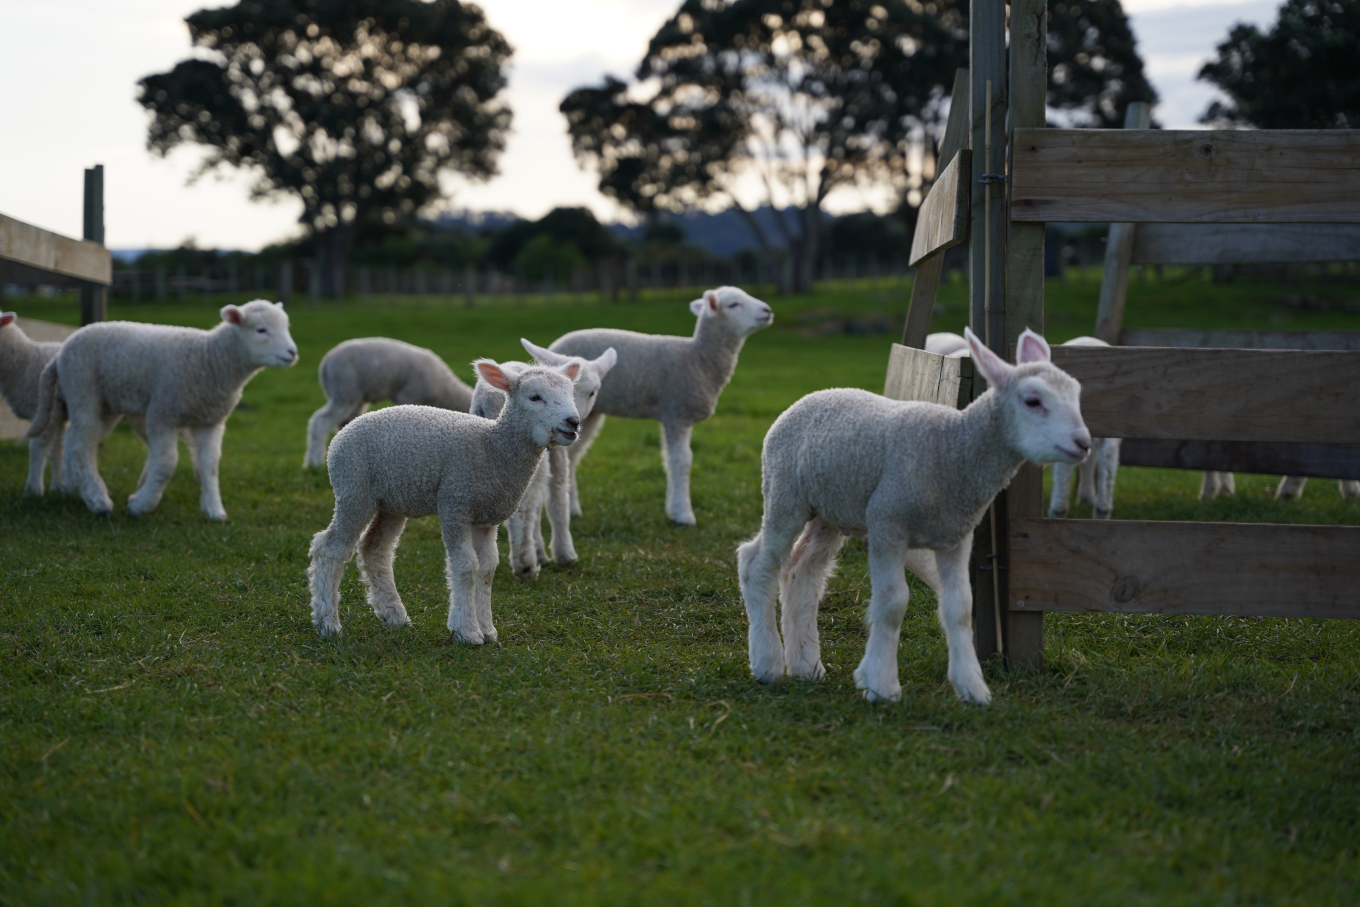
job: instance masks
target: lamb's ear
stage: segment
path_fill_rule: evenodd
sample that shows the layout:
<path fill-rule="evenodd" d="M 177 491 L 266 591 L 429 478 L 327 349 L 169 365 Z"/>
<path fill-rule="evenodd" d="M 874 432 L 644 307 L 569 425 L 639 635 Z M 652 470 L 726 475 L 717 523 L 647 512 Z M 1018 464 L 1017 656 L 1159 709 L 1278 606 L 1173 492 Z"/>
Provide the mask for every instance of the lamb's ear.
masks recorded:
<path fill-rule="evenodd" d="M 1017 363 L 1044 362 L 1051 361 L 1051 350 L 1049 345 L 1043 337 L 1027 328 L 1019 338 L 1017 346 Z"/>
<path fill-rule="evenodd" d="M 592 362 L 596 368 L 600 377 L 602 377 L 612 369 L 617 364 L 617 354 L 615 348 L 610 347 L 596 359 Z"/>
<path fill-rule="evenodd" d="M 705 299 L 701 298 L 692 301 L 689 306 L 693 314 L 698 315 L 702 314 L 705 303 Z"/>
<path fill-rule="evenodd" d="M 273 304 L 276 306 L 280 309 L 284 309 L 284 303 L 281 301 L 277 301 Z"/>
<path fill-rule="evenodd" d="M 16 318 L 17 314 L 13 312 L 0 312 L 0 327 L 6 326 L 13 322 Z"/>
<path fill-rule="evenodd" d="M 559 368 L 559 371 L 574 382 L 578 379 L 582 366 L 581 361 L 572 361 L 567 364 Z"/>
<path fill-rule="evenodd" d="M 705 299 L 711 311 L 717 311 L 719 308 L 719 300 L 717 290 L 710 290 L 705 293 Z"/>
<path fill-rule="evenodd" d="M 240 325 L 243 319 L 243 315 L 242 311 L 237 305 L 229 305 L 223 306 L 220 312 L 223 321 L 233 325 Z"/>
<path fill-rule="evenodd" d="M 497 363 L 490 359 L 480 359 L 473 362 L 474 370 L 482 380 L 486 381 L 489 385 L 508 394 L 512 390 L 513 381 Z"/>
<path fill-rule="evenodd" d="M 964 336 L 976 365 L 989 386 L 1001 390 L 1008 386 L 1013 375 L 1014 368 L 984 345 L 969 327 L 965 327 Z"/>
<path fill-rule="evenodd" d="M 521 338 L 521 343 L 524 349 L 541 364 L 551 366 L 559 366 L 571 358 L 538 346 L 524 338 Z"/>

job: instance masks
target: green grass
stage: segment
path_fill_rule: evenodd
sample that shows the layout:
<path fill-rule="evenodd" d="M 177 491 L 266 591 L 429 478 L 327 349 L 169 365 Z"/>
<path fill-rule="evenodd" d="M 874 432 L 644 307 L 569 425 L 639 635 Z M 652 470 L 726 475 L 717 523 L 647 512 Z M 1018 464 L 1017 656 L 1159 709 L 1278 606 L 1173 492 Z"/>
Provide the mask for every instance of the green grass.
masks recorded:
<path fill-rule="evenodd" d="M 353 568 L 343 584 L 343 638 L 322 641 L 311 630 L 305 579 L 307 541 L 330 520 L 326 477 L 300 470 L 306 417 L 322 402 L 314 371 L 322 352 L 346 337 L 385 334 L 432 347 L 462 371 L 474 356 L 518 357 L 520 335 L 544 344 L 568 329 L 599 324 L 686 334 L 693 323 L 682 301 L 611 305 L 580 301 L 473 309 L 435 305 L 291 307 L 303 365 L 257 376 L 226 433 L 221 485 L 230 523 L 204 521 L 186 457 L 157 512 L 136 522 L 125 511 L 144 453 L 125 428 L 108 439 L 100 461 L 117 509 L 99 520 L 74 498 L 21 499 L 26 451 L 0 444 L 0 904 L 140 903 L 891 904 L 1346 904 L 1360 897 L 1360 639 L 1349 621 L 1049 615 L 1044 673 L 1012 675 L 990 666 L 991 709 L 960 705 L 945 681 L 946 654 L 928 590 L 916 585 L 901 644 L 903 702 L 875 708 L 856 696 L 850 674 L 863 651 L 862 609 L 869 591 L 863 547 L 852 542 L 821 613 L 827 681 L 762 688 L 749 678 L 733 547 L 759 526 L 759 445 L 771 420 L 802 393 L 833 385 L 881 389 L 889 335 L 817 334 L 825 320 L 902 314 L 904 290 L 869 286 L 774 301 L 778 325 L 752 338 L 715 417 L 694 432 L 696 530 L 669 526 L 662 511 L 663 477 L 655 423 L 611 420 L 581 471 L 585 515 L 572 526 L 582 562 L 519 585 L 502 564 L 492 600 L 501 642 L 480 649 L 446 644 L 442 545 L 434 518 L 411 521 L 399 552 L 396 575 L 414 624 L 393 632 L 368 612 Z M 1315 481 L 1299 503 L 1270 501 L 1266 477 L 1241 477 L 1235 499 L 1196 504 L 1196 473 L 1122 471 L 1117 517 L 1360 523 L 1360 507 L 1341 502 L 1334 483 Z M 1131 325 L 1356 327 L 1357 316 L 1279 306 L 1288 288 L 1134 283 L 1128 312 Z M 1096 286 L 1075 282 L 1050 288 L 1050 335 L 1059 339 L 1089 330 Z M 216 307 L 115 307 L 114 316 L 210 326 Z M 937 328 L 962 327 L 963 287 L 948 284 Z M 20 313 L 73 321 L 69 300 L 37 306 Z M 1354 285 L 1313 289 L 1350 300 Z"/>

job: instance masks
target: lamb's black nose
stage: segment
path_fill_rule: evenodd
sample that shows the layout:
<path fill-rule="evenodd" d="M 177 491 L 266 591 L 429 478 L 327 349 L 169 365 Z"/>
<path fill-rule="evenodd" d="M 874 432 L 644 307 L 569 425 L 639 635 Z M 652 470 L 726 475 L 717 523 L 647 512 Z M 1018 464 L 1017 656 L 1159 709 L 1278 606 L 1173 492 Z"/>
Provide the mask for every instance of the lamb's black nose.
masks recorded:
<path fill-rule="evenodd" d="M 576 430 L 579 425 L 579 419 L 575 417 L 569 417 L 564 420 L 567 425 L 571 427 L 571 429 Z"/>
<path fill-rule="evenodd" d="M 1080 439 L 1075 439 L 1074 444 L 1082 454 L 1088 454 L 1091 448 L 1090 444 Z"/>

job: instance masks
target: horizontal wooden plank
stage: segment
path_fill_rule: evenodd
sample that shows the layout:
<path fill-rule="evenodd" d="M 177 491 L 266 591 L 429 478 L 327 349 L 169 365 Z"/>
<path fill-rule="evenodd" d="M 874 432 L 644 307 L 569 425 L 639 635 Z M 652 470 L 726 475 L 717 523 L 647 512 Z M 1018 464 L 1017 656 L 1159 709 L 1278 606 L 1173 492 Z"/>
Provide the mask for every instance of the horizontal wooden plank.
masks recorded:
<path fill-rule="evenodd" d="M 884 396 L 897 400 L 929 402 L 960 408 L 964 407 L 972 400 L 974 364 L 970 358 L 951 358 L 894 343 L 890 353 Z"/>
<path fill-rule="evenodd" d="M 1040 128 L 1015 130 L 1012 219 L 1026 221 L 1098 222 L 1308 223 L 1360 223 L 1360 130 L 1104 130 Z"/>
<path fill-rule="evenodd" d="M 1311 444 L 1279 442 L 1201 441 L 1165 440 L 1128 438 L 1123 440 L 1120 451 L 1120 465 L 1162 468 L 1344 479 L 1360 479 L 1360 444 Z"/>
<path fill-rule="evenodd" d="M 112 272 L 111 254 L 99 243 L 74 239 L 42 229 L 0 214 L 0 258 L 43 271 L 90 282 L 106 285 L 111 284 Z"/>
<path fill-rule="evenodd" d="M 1360 527 L 1258 524 L 1024 519 L 1011 521 L 1009 572 L 1012 610 L 1068 611 L 1336 618 L 1360 618 Z"/>
<path fill-rule="evenodd" d="M 1246 441 L 1287 441 L 1333 443 L 1360 443 L 1360 352 L 1054 346 L 1052 360 L 1082 383 L 1081 406 L 1087 425 L 1095 437 Z"/>
<path fill-rule="evenodd" d="M 960 150 L 938 176 L 920 207 L 909 256 L 909 265 L 915 266 L 926 257 L 961 243 L 967 236 L 970 199 L 971 163 L 971 151 L 965 148 Z"/>
<path fill-rule="evenodd" d="M 1186 224 L 1157 223 L 1139 225 L 1136 230 L 1131 263 L 1172 265 L 1349 261 L 1360 260 L 1360 225 L 1344 224 L 1210 224 L 1206 223 Z"/>
<path fill-rule="evenodd" d="M 1313 350 L 1360 351 L 1360 331 L 1320 330 L 1309 331 L 1165 329 L 1145 328 L 1121 330 L 1119 341 L 1121 346 L 1280 350 Z"/>

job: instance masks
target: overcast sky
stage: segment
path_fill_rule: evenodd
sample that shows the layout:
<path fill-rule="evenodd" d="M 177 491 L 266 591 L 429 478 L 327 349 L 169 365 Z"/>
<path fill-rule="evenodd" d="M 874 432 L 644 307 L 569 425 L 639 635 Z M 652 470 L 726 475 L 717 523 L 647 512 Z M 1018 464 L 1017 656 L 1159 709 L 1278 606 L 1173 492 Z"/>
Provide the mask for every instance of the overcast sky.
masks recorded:
<path fill-rule="evenodd" d="M 244 176 L 225 174 L 185 185 L 198 154 L 186 148 L 163 161 L 144 150 L 147 115 L 135 100 L 137 79 L 172 67 L 190 51 L 183 17 L 206 4 L 195 0 L 0 0 L 0 213 L 71 235 L 81 235 L 82 169 L 99 162 L 105 166 L 107 243 L 113 248 L 169 247 L 191 237 L 201 246 L 252 250 L 296 232 L 300 207 L 296 202 L 256 203 L 248 202 Z M 594 176 L 576 168 L 558 106 L 566 92 L 611 72 L 626 77 L 644 53 L 648 39 L 679 4 L 678 0 L 483 0 L 489 20 L 515 47 L 508 99 L 514 111 L 514 133 L 501 162 L 501 175 L 484 185 L 461 185 L 449 207 L 512 211 L 534 219 L 557 205 L 587 205 L 604 219 L 619 219 L 620 211 L 596 192 Z M 1237 20 L 1269 25 L 1279 0 L 1125 0 L 1142 54 L 1162 101 L 1153 114 L 1168 128 L 1192 128 L 1214 93 L 1194 75 Z M 863 199 L 843 194 L 836 207 L 863 208 Z"/>

